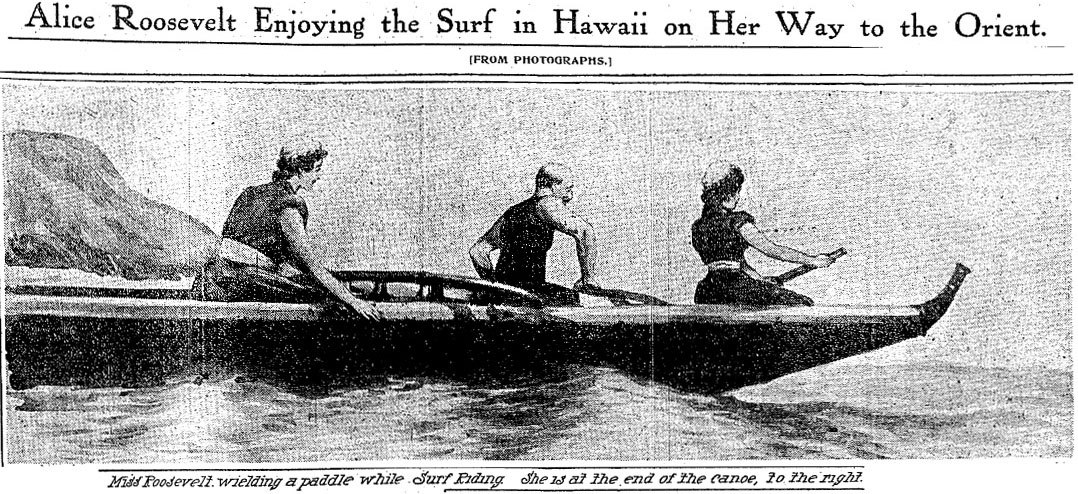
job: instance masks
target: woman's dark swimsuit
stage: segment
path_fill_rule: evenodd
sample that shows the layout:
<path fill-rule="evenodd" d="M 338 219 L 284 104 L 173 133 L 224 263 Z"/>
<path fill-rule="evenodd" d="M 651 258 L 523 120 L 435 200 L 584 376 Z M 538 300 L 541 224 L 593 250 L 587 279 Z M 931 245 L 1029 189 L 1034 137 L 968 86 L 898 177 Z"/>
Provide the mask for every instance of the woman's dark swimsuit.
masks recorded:
<path fill-rule="evenodd" d="M 696 304 L 739 304 L 764 306 L 769 305 L 814 305 L 810 298 L 774 284 L 753 278 L 738 268 L 711 269 L 707 276 L 698 283 L 694 299 Z M 705 264 L 720 263 L 741 266 L 744 262 L 744 252 L 750 246 L 738 231 L 745 223 L 754 223 L 754 219 L 749 213 L 705 206 L 702 216 L 692 226 L 692 244 Z"/>
<path fill-rule="evenodd" d="M 202 274 L 196 279 L 193 289 L 196 297 L 204 300 L 227 301 L 255 301 L 309 303 L 326 300 L 328 294 L 311 275 L 304 273 L 292 276 L 285 276 L 271 269 L 218 257 L 207 263 Z M 293 263 L 279 220 L 280 213 L 287 209 L 297 209 L 306 225 L 308 214 L 306 203 L 285 181 L 275 181 L 270 183 L 246 188 L 236 200 L 224 225 L 222 237 L 241 243 L 254 249 L 276 264 Z"/>

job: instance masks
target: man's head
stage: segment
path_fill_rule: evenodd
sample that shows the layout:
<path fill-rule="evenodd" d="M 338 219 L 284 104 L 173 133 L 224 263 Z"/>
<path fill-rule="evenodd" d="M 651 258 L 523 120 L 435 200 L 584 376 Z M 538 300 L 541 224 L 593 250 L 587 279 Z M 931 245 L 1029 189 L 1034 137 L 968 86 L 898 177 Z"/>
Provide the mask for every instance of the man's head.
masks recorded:
<path fill-rule="evenodd" d="M 564 165 L 556 163 L 548 163 L 540 168 L 536 175 L 535 186 L 537 194 L 540 190 L 546 189 L 551 191 L 550 195 L 561 198 L 563 202 L 568 203 L 573 197 L 573 182 L 570 170 Z"/>

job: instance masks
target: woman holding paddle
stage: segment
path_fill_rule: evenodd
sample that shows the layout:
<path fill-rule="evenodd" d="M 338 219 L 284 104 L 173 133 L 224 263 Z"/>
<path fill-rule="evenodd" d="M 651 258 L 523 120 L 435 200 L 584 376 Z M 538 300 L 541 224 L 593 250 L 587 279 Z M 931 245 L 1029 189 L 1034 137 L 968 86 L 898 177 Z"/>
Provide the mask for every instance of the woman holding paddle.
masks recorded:
<path fill-rule="evenodd" d="M 772 242 L 756 226 L 754 217 L 747 212 L 735 210 L 745 178 L 741 169 L 735 166 L 723 166 L 719 174 L 706 173 L 703 179 L 703 210 L 701 216 L 692 226 L 692 244 L 708 268 L 708 275 L 698 283 L 695 295 L 695 304 L 812 305 L 813 301 L 808 297 L 781 287 L 778 282 L 763 277 L 746 263 L 744 252 L 750 246 L 775 259 L 815 268 L 830 266 L 839 254 L 830 255 L 826 254 L 811 255 Z"/>
<path fill-rule="evenodd" d="M 377 319 L 381 316 L 372 305 L 358 298 L 326 269 L 317 249 L 310 245 L 306 230 L 308 211 L 306 201 L 298 193 L 302 190 L 311 190 L 319 179 L 323 160 L 328 153 L 321 147 L 307 145 L 281 149 L 272 181 L 266 184 L 246 188 L 236 200 L 225 222 L 217 257 L 208 263 L 194 285 L 195 293 L 204 300 L 315 303 L 333 300 L 342 303 L 352 314 L 365 319 Z"/>

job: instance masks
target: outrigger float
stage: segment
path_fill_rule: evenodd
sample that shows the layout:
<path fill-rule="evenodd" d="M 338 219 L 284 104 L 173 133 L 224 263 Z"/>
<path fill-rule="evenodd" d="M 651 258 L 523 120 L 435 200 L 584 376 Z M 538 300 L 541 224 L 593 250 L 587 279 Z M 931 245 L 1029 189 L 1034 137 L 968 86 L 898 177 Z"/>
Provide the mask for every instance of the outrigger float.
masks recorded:
<path fill-rule="evenodd" d="M 922 336 L 946 313 L 970 269 L 959 263 L 941 292 L 924 303 L 912 305 L 833 305 L 765 307 L 672 304 L 646 295 L 616 290 L 590 291 L 585 299 L 598 299 L 602 306 L 583 306 L 579 300 L 556 300 L 516 287 L 460 276 L 408 271 L 349 271 L 337 273 L 356 295 L 373 303 L 385 320 L 372 322 L 350 318 L 331 305 L 255 302 L 214 302 L 194 300 L 187 289 L 128 289 L 19 285 L 6 287 L 5 305 L 9 338 L 27 332 L 64 332 L 71 334 L 130 332 L 146 335 L 196 331 L 200 335 L 272 334 L 312 340 L 311 350 L 321 355 L 377 352 L 417 361 L 430 357 L 452 355 L 450 365 L 465 358 L 488 359 L 497 354 L 513 359 L 553 357 L 624 368 L 644 377 L 663 379 L 710 391 L 727 390 L 768 380 Z M 313 341 L 332 335 L 334 344 Z"/>

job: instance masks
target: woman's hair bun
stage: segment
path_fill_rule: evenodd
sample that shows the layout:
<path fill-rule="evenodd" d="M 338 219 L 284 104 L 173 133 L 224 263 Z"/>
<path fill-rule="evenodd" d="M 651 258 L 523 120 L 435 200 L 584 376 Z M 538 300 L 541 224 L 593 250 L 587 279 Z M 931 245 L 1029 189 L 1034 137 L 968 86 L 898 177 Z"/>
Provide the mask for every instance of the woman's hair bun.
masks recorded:
<path fill-rule="evenodd" d="M 311 144 L 284 146 L 280 148 L 279 156 L 276 164 L 277 168 L 273 175 L 273 181 L 285 180 L 302 172 L 308 172 L 314 170 L 319 162 L 323 160 L 328 154 L 319 142 L 316 146 Z"/>
<path fill-rule="evenodd" d="M 313 170 L 318 162 L 322 161 L 329 153 L 323 149 L 320 144 L 317 148 L 304 150 L 290 150 L 284 147 L 281 148 L 277 164 L 278 169 L 292 173 L 304 172 Z"/>
<path fill-rule="evenodd" d="M 704 202 L 725 201 L 739 192 L 745 180 L 744 174 L 738 166 L 720 162 L 708 167 L 701 179 L 703 190 L 702 198 Z"/>

